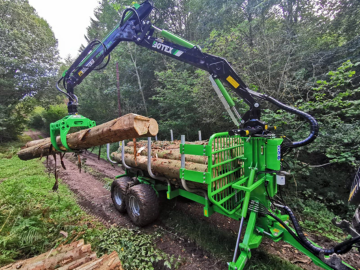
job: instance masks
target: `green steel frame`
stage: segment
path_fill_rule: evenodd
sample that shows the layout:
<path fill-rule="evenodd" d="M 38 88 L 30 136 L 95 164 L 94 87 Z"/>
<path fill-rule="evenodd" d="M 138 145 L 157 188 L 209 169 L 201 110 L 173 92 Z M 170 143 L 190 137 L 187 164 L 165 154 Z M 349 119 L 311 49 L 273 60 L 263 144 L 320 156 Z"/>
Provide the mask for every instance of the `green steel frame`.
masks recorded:
<path fill-rule="evenodd" d="M 277 194 L 277 184 L 276 173 L 271 171 L 281 171 L 280 149 L 283 139 L 267 137 L 249 137 L 231 136 L 226 132 L 212 135 L 207 145 L 180 144 L 180 150 L 181 154 L 199 155 L 208 157 L 208 172 L 199 172 L 181 168 L 179 173 L 182 180 L 207 184 L 207 198 L 182 189 L 176 189 L 172 190 L 170 185 L 167 186 L 154 179 L 143 177 L 137 177 L 141 182 L 149 184 L 156 190 L 167 190 L 167 198 L 172 199 L 178 196 L 184 197 L 204 205 L 204 215 L 208 217 L 215 212 L 237 220 L 244 218 L 246 226 L 245 234 L 242 241 L 238 246 L 240 253 L 235 255 L 233 261 L 228 263 L 228 270 L 240 270 L 244 268 L 246 263 L 251 257 L 251 249 L 257 248 L 261 243 L 264 236 L 271 238 L 274 242 L 285 241 L 309 257 L 317 265 L 328 270 L 333 269 L 303 246 L 276 220 L 270 216 L 260 216 L 256 210 L 248 206 L 251 201 L 258 203 L 270 209 L 271 201 L 267 194 L 272 198 Z M 280 211 L 271 211 L 282 221 L 289 225 L 289 216 L 281 215 Z M 130 171 L 126 170 L 126 175 L 134 176 Z"/>
<path fill-rule="evenodd" d="M 56 135 L 60 135 L 61 142 L 62 144 L 65 148 L 67 152 L 72 152 L 73 150 L 69 148 L 66 137 L 71 128 L 75 127 L 80 128 L 91 128 L 96 126 L 96 125 L 95 121 L 93 121 L 81 115 L 69 115 L 55 122 L 50 124 L 50 137 L 52 145 L 55 149 L 56 150 L 60 152 L 63 152 L 57 144 L 56 141 Z"/>
<path fill-rule="evenodd" d="M 276 195 L 277 191 L 276 173 L 270 171 L 281 171 L 280 149 L 283 139 L 277 138 L 255 137 L 246 138 L 238 136 L 231 136 L 226 132 L 212 135 L 207 145 L 180 144 L 180 154 L 207 156 L 208 160 L 208 168 L 207 172 L 192 171 L 185 168 L 180 169 L 180 178 L 186 181 L 201 183 L 208 185 L 207 198 L 182 189 L 176 189 L 172 190 L 170 185 L 167 186 L 154 179 L 143 177 L 138 177 L 139 181 L 151 185 L 156 191 L 167 190 L 167 199 L 172 199 L 181 196 L 204 205 L 204 215 L 207 217 L 216 212 L 236 220 L 245 219 L 246 228 L 243 240 L 238 246 L 240 254 L 234 256 L 234 260 L 228 263 L 230 270 L 240 270 L 244 268 L 246 263 L 251 257 L 251 249 L 259 247 L 264 236 L 271 238 L 274 242 L 283 241 L 288 243 L 309 257 L 317 265 L 328 270 L 333 269 L 325 263 L 318 257 L 302 246 L 280 223 L 270 216 L 259 216 L 256 210 L 249 207 L 250 200 L 260 204 L 269 209 L 271 203 L 267 193 L 271 198 Z M 286 224 L 289 224 L 289 216 L 281 215 L 280 211 L 274 211 L 275 215 Z M 117 178 L 127 175 L 135 176 L 127 169 L 126 174 L 118 176 Z M 347 266 L 354 269 L 350 266 L 343 262 Z"/>

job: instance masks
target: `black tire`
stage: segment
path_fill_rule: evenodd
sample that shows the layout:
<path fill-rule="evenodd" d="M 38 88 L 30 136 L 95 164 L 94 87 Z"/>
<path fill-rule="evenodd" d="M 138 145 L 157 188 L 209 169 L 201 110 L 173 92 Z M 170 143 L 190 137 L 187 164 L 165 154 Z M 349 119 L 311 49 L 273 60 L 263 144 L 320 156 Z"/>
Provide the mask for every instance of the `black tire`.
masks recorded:
<path fill-rule="evenodd" d="M 126 176 L 119 179 L 115 180 L 114 180 L 111 186 L 111 197 L 114 205 L 117 210 L 121 213 L 125 213 L 126 211 L 126 192 L 130 182 L 133 181 L 131 177 Z"/>
<path fill-rule="evenodd" d="M 355 212 L 352 222 L 353 227 L 356 229 L 359 234 L 360 234 L 360 207 L 359 205 Z M 359 250 L 360 252 L 360 249 Z"/>
<path fill-rule="evenodd" d="M 127 195 L 126 204 L 127 211 L 130 218 L 135 225 L 140 227 L 148 225 L 152 222 L 158 217 L 159 213 L 159 205 L 158 198 L 156 193 L 150 185 L 144 184 L 140 184 L 134 186 L 130 188 Z"/>

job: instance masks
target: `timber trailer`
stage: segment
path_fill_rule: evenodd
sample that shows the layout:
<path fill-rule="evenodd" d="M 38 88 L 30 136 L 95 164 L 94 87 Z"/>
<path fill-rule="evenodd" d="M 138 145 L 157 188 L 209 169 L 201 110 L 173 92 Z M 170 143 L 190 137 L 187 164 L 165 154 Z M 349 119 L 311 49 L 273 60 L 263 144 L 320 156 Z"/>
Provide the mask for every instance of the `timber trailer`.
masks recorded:
<path fill-rule="evenodd" d="M 341 260 L 338 254 L 343 254 L 355 247 L 360 249 L 360 217 L 358 208 L 352 223 L 344 221 L 335 224 L 351 235 L 351 238 L 329 249 L 323 249 L 307 238 L 290 208 L 283 203 L 277 203 L 274 198 L 278 191 L 279 185 L 284 185 L 286 172 L 282 170 L 283 157 L 292 149 L 306 145 L 314 141 L 318 133 L 318 123 L 311 115 L 288 106 L 269 96 L 250 90 L 233 69 L 226 59 L 202 52 L 200 47 L 168 31 L 152 25 L 148 18 L 154 6 L 152 2 L 148 0 L 124 10 L 120 22 L 102 41 L 96 40 L 91 42 L 62 76 L 56 85 L 57 89 L 69 98 L 68 107 L 69 115 L 49 126 L 53 146 L 58 149 L 55 139 L 55 133 L 60 133 L 61 141 L 66 148 L 71 151 L 66 142 L 66 135 L 71 127 L 93 127 L 95 122 L 77 114 L 78 99 L 74 93 L 74 88 L 92 71 L 106 66 L 110 59 L 110 52 L 122 41 L 133 42 L 142 47 L 155 51 L 209 72 L 211 83 L 236 127 L 230 131 L 213 134 L 206 145 L 185 144 L 185 137 L 181 136 L 180 152 L 181 156 L 181 167 L 178 172 L 182 187 L 172 186 L 167 178 L 154 175 L 151 164 L 151 138 L 148 138 L 148 162 L 146 171 L 130 167 L 125 163 L 124 152 L 124 142 L 122 149 L 122 164 L 125 170 L 125 175 L 119 175 L 112 185 L 112 199 L 118 212 L 127 212 L 135 225 L 143 226 L 155 220 L 160 212 L 157 203 L 158 191 L 165 190 L 168 200 L 180 196 L 204 205 L 204 216 L 208 217 L 215 212 L 239 221 L 240 225 L 232 261 L 228 263 L 228 269 L 236 270 L 244 269 L 246 263 L 251 257 L 251 249 L 257 248 L 265 236 L 276 242 L 283 240 L 311 258 L 315 264 L 325 269 L 355 269 Z M 288 142 L 274 135 L 275 128 L 260 120 L 261 108 L 255 98 L 267 101 L 282 109 L 305 119 L 310 125 L 310 135 L 300 142 Z M 207 156 L 208 160 L 207 171 L 202 172 L 185 169 L 185 155 Z M 227 83 L 245 102 L 250 108 L 246 114 L 241 118 L 235 107 L 235 103 L 221 82 Z M 359 172 L 353 183 L 349 201 L 358 204 L 360 200 Z M 207 185 L 207 190 L 187 188 L 190 181 Z M 240 235 L 246 224 L 246 228 L 242 242 Z M 59 87 L 62 83 L 64 90 Z"/>

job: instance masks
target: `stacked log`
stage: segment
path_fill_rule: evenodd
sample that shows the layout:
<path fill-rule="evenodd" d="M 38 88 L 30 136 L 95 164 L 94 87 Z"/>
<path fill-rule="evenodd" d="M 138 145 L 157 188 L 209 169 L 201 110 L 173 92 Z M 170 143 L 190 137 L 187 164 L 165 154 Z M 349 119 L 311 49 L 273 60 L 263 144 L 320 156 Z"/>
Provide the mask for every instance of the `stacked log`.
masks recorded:
<path fill-rule="evenodd" d="M 153 173 L 158 176 L 163 176 L 170 180 L 173 183 L 181 187 L 180 172 L 181 164 L 180 141 L 168 142 L 170 141 L 157 141 L 152 143 L 151 159 L 152 169 Z M 131 167 L 138 168 L 144 171 L 147 171 L 148 153 L 147 147 L 148 141 L 138 141 L 134 148 L 134 142 L 129 142 L 124 148 L 125 156 L 124 154 L 126 164 Z M 208 163 L 209 161 L 207 156 L 189 155 L 185 155 L 185 169 L 201 172 L 208 172 Z M 216 154 L 212 158 L 213 165 L 232 158 L 242 153 L 236 153 L 235 148 L 229 152 Z M 214 178 L 221 175 L 228 169 L 227 165 L 221 165 L 212 169 L 212 174 Z M 212 183 L 213 189 L 218 189 L 228 184 L 229 178 L 222 178 Z M 208 185 L 204 184 L 187 181 L 188 188 L 198 188 L 206 190 Z M 121 163 L 121 148 L 120 151 L 112 153 L 113 159 Z M 219 141 L 214 140 L 215 145 L 222 144 L 224 148 L 230 146 L 229 142 Z M 208 145 L 208 141 L 198 141 L 196 142 L 184 142 L 187 144 Z M 238 162 L 235 160 L 233 166 L 238 166 L 241 164 L 234 164 Z"/>
<path fill-rule="evenodd" d="M 154 119 L 134 114 L 128 114 L 126 115 L 105 123 L 94 127 L 90 129 L 85 129 L 75 133 L 67 134 L 67 143 L 70 149 L 75 150 L 87 149 L 92 147 L 134 138 L 155 136 L 158 132 L 158 124 Z M 22 150 L 18 152 L 19 159 L 28 160 L 58 153 L 52 145 L 49 137 L 44 139 L 28 142 Z M 66 150 L 61 143 L 60 136 L 57 136 L 56 142 L 60 149 L 66 152 Z"/>
<path fill-rule="evenodd" d="M 163 176 L 170 180 L 170 182 L 178 186 L 181 186 L 180 173 L 181 164 L 180 141 L 171 142 L 163 141 L 152 142 L 151 160 L 152 172 L 157 176 Z M 125 162 L 128 166 L 140 169 L 144 171 L 147 171 L 148 156 L 147 141 L 138 141 L 135 148 L 133 142 L 129 142 L 124 148 L 125 154 Z M 185 155 L 185 168 L 189 170 L 204 172 L 208 172 L 207 160 L 207 156 Z M 198 188 L 207 190 L 207 185 L 188 181 L 187 184 L 189 188 Z M 112 153 L 112 158 L 118 162 L 122 162 L 121 148 L 120 151 Z M 192 144 L 207 144 L 206 140 L 198 142 L 192 142 Z M 191 142 L 186 142 L 187 144 L 191 144 Z M 135 155 L 133 154 L 135 149 Z"/>
<path fill-rule="evenodd" d="M 67 270 L 73 269 L 84 270 L 93 270 L 97 269 L 100 270 L 104 269 L 115 270 L 124 270 L 118 256 L 118 255 L 115 251 L 108 255 L 105 255 L 100 258 L 97 258 L 96 253 L 91 251 L 91 244 L 85 245 L 83 239 L 70 244 L 58 247 L 58 248 L 51 250 L 36 257 L 16 262 L 12 264 L 0 268 L 0 270 L 20 269 L 33 270 L 44 270 L 48 269 Z"/>
<path fill-rule="evenodd" d="M 158 149 L 152 149 L 151 156 L 158 158 L 174 160 L 181 160 L 181 156 L 180 149 L 171 149 L 173 150 L 160 149 L 156 148 Z M 185 157 L 185 161 L 197 163 L 202 164 L 207 164 L 207 160 L 208 160 L 207 156 L 187 155 Z M 139 154 L 142 156 L 147 156 L 148 154 L 147 148 L 140 147 L 142 148 L 137 148 L 137 149 L 141 150 Z M 135 148 L 126 146 L 124 150 L 126 151 L 124 152 L 128 154 L 132 154 L 134 153 L 134 149 Z"/>

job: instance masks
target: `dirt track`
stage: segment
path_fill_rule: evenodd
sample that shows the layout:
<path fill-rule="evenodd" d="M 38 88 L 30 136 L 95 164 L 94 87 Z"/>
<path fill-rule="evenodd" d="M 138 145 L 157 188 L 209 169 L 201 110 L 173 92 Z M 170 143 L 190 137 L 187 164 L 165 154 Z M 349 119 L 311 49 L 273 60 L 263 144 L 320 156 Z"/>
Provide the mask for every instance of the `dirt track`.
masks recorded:
<path fill-rule="evenodd" d="M 104 188 L 104 182 L 101 181 L 105 177 L 112 179 L 117 175 L 125 173 L 119 166 L 114 166 L 102 159 L 98 160 L 97 155 L 90 153 L 82 154 L 82 158 L 85 162 L 85 166 L 80 174 L 78 167 L 74 164 L 75 158 L 70 154 L 66 155 L 64 161 L 67 170 L 60 169 L 60 177 L 76 195 L 78 199 L 78 203 L 86 209 L 88 213 L 97 216 L 101 221 L 107 225 L 116 224 L 123 227 L 134 228 L 128 216 L 120 214 L 114 209 L 110 196 L 110 191 Z M 226 262 L 217 260 L 208 253 L 200 249 L 193 243 L 178 239 L 169 233 L 165 233 L 161 242 L 157 243 L 158 247 L 170 255 L 181 256 L 187 262 L 178 269 L 227 269 Z M 238 227 L 238 222 L 223 216 L 215 213 L 209 218 L 203 217 L 203 209 L 201 205 L 187 201 L 177 200 L 175 205 L 173 211 L 177 211 L 181 214 L 186 214 L 203 221 L 208 222 L 222 230 L 230 231 L 234 232 L 234 240 Z M 314 265 L 308 257 L 302 254 L 289 245 L 282 242 L 274 243 L 267 239 L 263 240 L 262 249 L 268 252 L 291 262 L 305 269 L 323 269 Z M 355 253 L 346 255 L 345 261 L 355 265 L 359 263 L 360 259 L 359 255 Z M 156 227 L 163 227 L 161 218 L 153 224 L 143 228 L 144 231 L 150 233 L 154 231 Z M 50 166 L 53 166 L 52 158 L 50 158 Z M 323 239 L 314 239 L 318 241 L 320 240 L 323 244 Z M 325 243 L 327 247 L 331 243 Z"/>
<path fill-rule="evenodd" d="M 78 167 L 73 162 L 72 154 L 66 154 L 64 161 L 66 170 L 61 169 L 58 165 L 60 172 L 59 176 L 66 185 L 76 194 L 79 203 L 88 213 L 97 217 L 106 225 L 110 225 L 115 224 L 122 227 L 131 228 L 135 228 L 126 214 L 123 215 L 117 212 L 113 206 L 110 195 L 110 191 L 104 188 L 104 183 L 99 179 L 100 175 L 99 172 L 103 172 L 102 177 L 112 178 L 115 176 L 123 173 L 122 169 L 116 165 L 116 167 L 103 160 L 98 160 L 97 156 L 90 153 L 82 154 L 82 159 L 86 159 L 86 166 L 92 168 L 92 173 L 84 172 L 84 167 L 80 173 Z M 227 269 L 225 262 L 220 262 L 212 259 L 210 255 L 200 249 L 193 243 L 175 238 L 170 233 L 165 233 L 161 242 L 157 243 L 157 246 L 168 254 L 177 256 L 181 255 L 187 262 L 178 269 Z M 162 226 L 161 221 L 158 221 L 142 229 L 146 232 L 151 233 L 158 227 Z M 49 161 L 50 167 L 53 168 L 54 164 L 53 160 L 50 156 Z"/>

